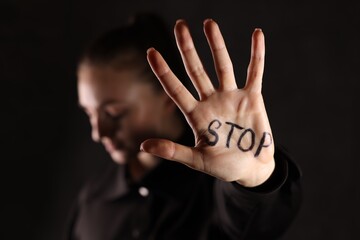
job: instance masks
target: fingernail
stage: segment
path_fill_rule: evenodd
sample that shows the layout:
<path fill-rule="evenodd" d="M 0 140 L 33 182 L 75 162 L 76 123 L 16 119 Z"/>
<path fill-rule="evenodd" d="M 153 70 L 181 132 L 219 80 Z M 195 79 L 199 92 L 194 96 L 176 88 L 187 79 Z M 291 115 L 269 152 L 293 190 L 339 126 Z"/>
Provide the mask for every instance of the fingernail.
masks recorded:
<path fill-rule="evenodd" d="M 176 20 L 176 23 L 179 23 L 184 22 L 184 19 L 180 19 Z"/>
<path fill-rule="evenodd" d="M 204 20 L 203 23 L 204 24 L 208 23 L 206 22 L 215 21 L 211 18 L 208 18 Z"/>
<path fill-rule="evenodd" d="M 152 47 L 149 47 L 151 48 L 148 48 L 146 54 L 147 52 L 147 56 L 151 51 L 155 51 L 156 50 Z"/>
<path fill-rule="evenodd" d="M 255 28 L 254 32 L 255 31 L 259 31 L 262 32 L 262 29 L 260 28 Z"/>

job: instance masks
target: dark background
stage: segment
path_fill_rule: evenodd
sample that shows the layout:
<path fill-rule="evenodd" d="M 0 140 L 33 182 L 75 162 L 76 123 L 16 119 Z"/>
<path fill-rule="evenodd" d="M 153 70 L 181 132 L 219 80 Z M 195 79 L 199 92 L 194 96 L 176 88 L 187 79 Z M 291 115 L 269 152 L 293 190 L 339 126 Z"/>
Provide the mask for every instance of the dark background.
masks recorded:
<path fill-rule="evenodd" d="M 244 84 L 249 54 L 251 33 L 255 27 L 261 27 L 265 33 L 267 49 L 263 92 L 276 143 L 286 146 L 293 156 L 302 167 L 305 199 L 300 213 L 284 239 L 360 239 L 359 226 L 360 179 L 359 138 L 359 70 L 360 14 L 358 1 L 227 1 L 208 1 L 204 0 L 182 1 L 136 1 L 104 0 L 99 2 L 80 0 L 75 1 L 65 0 L 50 1 L 42 0 L 1 0 L 0 5 L 0 143 L 1 157 L 0 180 L 1 217 L 0 239 L 60 239 L 65 227 L 66 218 L 71 204 L 84 181 L 111 161 L 101 147 L 91 142 L 89 125 L 85 116 L 77 107 L 76 84 L 76 64 L 78 56 L 86 43 L 98 34 L 124 23 L 130 15 L 139 11 L 154 11 L 166 17 L 170 31 L 177 18 L 185 18 L 191 27 L 196 44 L 210 75 L 214 76 L 209 50 L 202 32 L 202 21 L 208 17 L 218 20 L 233 60 L 240 87 Z"/>

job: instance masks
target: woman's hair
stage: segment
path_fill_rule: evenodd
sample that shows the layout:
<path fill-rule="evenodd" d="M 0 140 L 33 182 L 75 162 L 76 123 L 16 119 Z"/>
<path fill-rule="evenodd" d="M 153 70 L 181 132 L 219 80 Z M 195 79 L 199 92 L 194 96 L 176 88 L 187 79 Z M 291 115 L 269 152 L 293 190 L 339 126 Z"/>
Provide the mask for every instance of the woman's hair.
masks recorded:
<path fill-rule="evenodd" d="M 129 23 L 120 27 L 107 32 L 96 39 L 85 49 L 80 59 L 80 64 L 85 62 L 96 65 L 110 65 L 116 68 L 124 68 L 135 67 L 152 74 L 151 69 L 146 60 L 146 52 L 148 48 L 153 47 L 161 53 L 173 71 L 179 78 L 181 80 L 185 80 L 186 76 L 184 72 L 175 43 L 164 21 L 158 15 L 147 13 L 142 13 L 131 18 Z"/>

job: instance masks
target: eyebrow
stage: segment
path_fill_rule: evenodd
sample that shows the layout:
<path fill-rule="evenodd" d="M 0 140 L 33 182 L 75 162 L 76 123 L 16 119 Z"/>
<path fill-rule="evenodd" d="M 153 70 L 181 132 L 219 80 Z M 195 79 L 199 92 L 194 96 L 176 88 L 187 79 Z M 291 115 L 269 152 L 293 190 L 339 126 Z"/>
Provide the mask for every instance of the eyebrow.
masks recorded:
<path fill-rule="evenodd" d="M 119 101 L 114 99 L 111 99 L 107 100 L 100 105 L 99 108 L 101 108 L 105 106 L 117 103 L 119 103 Z M 86 109 L 87 108 L 82 105 L 81 104 L 79 101 L 77 104 L 79 108 L 85 111 Z"/>

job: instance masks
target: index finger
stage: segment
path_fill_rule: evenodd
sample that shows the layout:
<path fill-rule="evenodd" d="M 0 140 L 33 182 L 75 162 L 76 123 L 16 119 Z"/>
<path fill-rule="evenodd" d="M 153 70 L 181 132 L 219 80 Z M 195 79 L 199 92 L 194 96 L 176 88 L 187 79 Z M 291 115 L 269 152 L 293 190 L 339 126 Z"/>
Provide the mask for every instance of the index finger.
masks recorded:
<path fill-rule="evenodd" d="M 161 55 L 154 48 L 150 48 L 147 52 L 147 58 L 152 70 L 159 80 L 168 96 L 171 98 L 184 114 L 188 114 L 196 107 L 197 101 L 181 82 L 175 75 L 171 70 Z"/>

